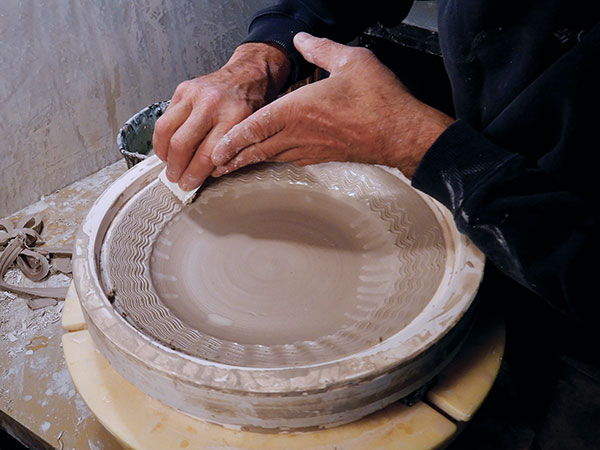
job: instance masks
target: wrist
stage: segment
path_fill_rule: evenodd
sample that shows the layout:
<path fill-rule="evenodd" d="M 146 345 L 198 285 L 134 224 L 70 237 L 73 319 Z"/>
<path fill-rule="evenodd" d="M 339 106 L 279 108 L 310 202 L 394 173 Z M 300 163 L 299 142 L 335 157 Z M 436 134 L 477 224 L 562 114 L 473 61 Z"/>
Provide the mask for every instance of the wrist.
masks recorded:
<path fill-rule="evenodd" d="M 444 131 L 454 122 L 453 118 L 427 105 L 421 103 L 419 108 L 415 108 L 414 112 L 413 119 L 404 130 L 410 130 L 408 139 L 404 141 L 407 145 L 401 145 L 399 149 L 400 156 L 397 166 L 411 180 L 413 175 L 425 154 Z"/>
<path fill-rule="evenodd" d="M 419 130 L 416 137 L 416 145 L 420 150 L 423 156 L 444 131 L 454 122 L 453 118 L 433 108 L 427 106 L 427 112 L 424 116 L 421 122 L 421 126 L 417 128 Z"/>
<path fill-rule="evenodd" d="M 257 42 L 244 43 L 237 47 L 229 60 L 222 68 L 233 70 L 235 66 L 240 67 L 247 73 L 256 72 L 254 76 L 266 79 L 266 89 L 265 96 L 269 102 L 275 98 L 287 81 L 290 74 L 291 66 L 290 59 L 286 51 L 277 44 Z"/>

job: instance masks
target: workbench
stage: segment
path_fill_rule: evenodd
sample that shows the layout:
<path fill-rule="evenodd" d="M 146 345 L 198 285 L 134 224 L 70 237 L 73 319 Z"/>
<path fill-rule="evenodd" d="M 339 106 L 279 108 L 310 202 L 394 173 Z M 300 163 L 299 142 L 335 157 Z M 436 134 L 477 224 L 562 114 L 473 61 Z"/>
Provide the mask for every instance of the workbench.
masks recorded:
<path fill-rule="evenodd" d="M 75 389 L 64 360 L 61 339 L 64 332 L 61 326 L 61 316 L 64 303 L 60 301 L 57 305 L 35 310 L 29 309 L 26 298 L 0 290 L 0 429 L 17 438 L 27 447 L 33 449 L 46 449 L 109 450 L 122 448 L 116 441 L 98 422 Z M 72 184 L 5 218 L 15 222 L 27 215 L 37 214 L 45 221 L 41 235 L 47 247 L 71 247 L 79 225 L 96 199 L 104 189 L 126 170 L 126 163 L 122 159 L 90 176 Z M 59 274 L 35 285 L 68 286 L 71 280 L 68 276 Z M 6 274 L 11 283 L 26 285 L 29 280 L 23 279 L 16 269 Z"/>

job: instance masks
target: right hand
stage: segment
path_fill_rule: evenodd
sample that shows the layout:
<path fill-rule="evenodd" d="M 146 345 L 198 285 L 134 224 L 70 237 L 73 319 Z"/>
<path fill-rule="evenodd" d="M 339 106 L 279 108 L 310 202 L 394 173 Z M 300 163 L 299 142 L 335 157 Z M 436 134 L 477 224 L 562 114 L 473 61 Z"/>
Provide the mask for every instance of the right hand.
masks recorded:
<path fill-rule="evenodd" d="M 173 182 L 177 182 L 182 189 L 187 191 L 195 188 L 201 184 L 215 168 L 211 160 L 211 153 L 214 146 L 232 127 L 275 98 L 289 75 L 290 63 L 286 53 L 277 47 L 261 43 L 247 43 L 238 47 L 228 62 L 220 69 L 208 75 L 182 82 L 176 89 L 167 110 L 156 122 L 153 137 L 154 154 L 167 163 L 167 178 Z"/>

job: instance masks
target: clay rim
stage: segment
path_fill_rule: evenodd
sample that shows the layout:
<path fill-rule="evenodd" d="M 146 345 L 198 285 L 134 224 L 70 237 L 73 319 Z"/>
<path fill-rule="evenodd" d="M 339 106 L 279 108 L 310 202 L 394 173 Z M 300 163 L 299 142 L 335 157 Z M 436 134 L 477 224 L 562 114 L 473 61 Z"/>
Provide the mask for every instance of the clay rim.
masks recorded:
<path fill-rule="evenodd" d="M 417 326 L 419 321 L 415 319 L 402 330 L 402 334 L 411 336 L 408 340 L 397 342 L 398 333 L 379 344 L 359 353 L 323 363 L 285 368 L 257 368 L 227 365 L 206 360 L 178 352 L 139 332 L 116 312 L 103 289 L 100 280 L 99 256 L 104 236 L 117 212 L 140 187 L 154 181 L 163 164 L 157 157 L 153 156 L 138 164 L 121 176 L 97 199 L 79 230 L 74 246 L 73 259 L 73 277 L 86 320 L 106 338 L 106 343 L 130 359 L 153 370 L 175 377 L 178 381 L 197 387 L 229 392 L 241 392 L 260 395 L 275 395 L 312 392 L 370 380 L 397 370 L 439 342 L 464 315 L 471 305 L 483 274 L 484 258 L 480 251 L 456 229 L 452 216 L 446 208 L 425 194 L 416 191 L 430 208 L 441 226 L 447 246 L 449 264 L 433 298 L 418 317 L 436 307 L 450 305 L 448 309 L 437 314 L 430 314 L 433 318 L 425 328 Z M 409 183 L 397 170 L 380 166 L 404 182 Z"/>

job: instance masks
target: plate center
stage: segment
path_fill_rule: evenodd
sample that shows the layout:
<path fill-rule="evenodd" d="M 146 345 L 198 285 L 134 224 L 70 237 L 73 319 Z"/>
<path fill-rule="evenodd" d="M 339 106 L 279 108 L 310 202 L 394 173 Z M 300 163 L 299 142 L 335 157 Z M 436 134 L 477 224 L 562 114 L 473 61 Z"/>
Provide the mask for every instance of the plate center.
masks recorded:
<path fill-rule="evenodd" d="M 198 201 L 184 210 L 168 223 L 158 238 L 151 259 L 152 281 L 161 300 L 180 320 L 192 328 L 210 336 L 243 344 L 272 345 L 292 344 L 301 341 L 313 341 L 324 336 L 336 334 L 364 319 L 365 314 L 380 307 L 390 295 L 398 269 L 398 261 L 393 255 L 396 247 L 389 241 L 386 226 L 367 206 L 345 196 L 319 192 L 303 186 L 291 185 L 284 189 L 251 191 L 233 190 Z M 367 278 L 376 267 L 378 281 L 374 290 Z"/>

